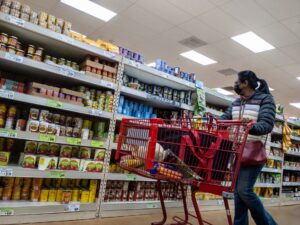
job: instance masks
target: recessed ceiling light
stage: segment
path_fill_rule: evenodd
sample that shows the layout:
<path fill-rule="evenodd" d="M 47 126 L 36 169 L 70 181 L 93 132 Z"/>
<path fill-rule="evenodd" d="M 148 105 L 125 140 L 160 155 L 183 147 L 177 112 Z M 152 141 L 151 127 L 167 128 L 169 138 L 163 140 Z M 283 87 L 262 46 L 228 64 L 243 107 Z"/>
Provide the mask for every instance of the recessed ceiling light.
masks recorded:
<path fill-rule="evenodd" d="M 235 95 L 233 93 L 221 88 L 215 88 L 212 90 L 214 90 L 221 94 L 226 95 Z"/>
<path fill-rule="evenodd" d="M 291 103 L 289 104 L 295 107 L 300 109 L 300 103 Z"/>
<path fill-rule="evenodd" d="M 242 45 L 255 53 L 257 53 L 273 49 L 275 49 L 276 48 L 261 38 L 253 32 L 250 31 L 230 38 Z"/>
<path fill-rule="evenodd" d="M 148 64 L 146 65 L 150 67 L 155 67 L 156 65 L 156 63 L 154 62 L 152 62 Z"/>
<path fill-rule="evenodd" d="M 115 16 L 117 15 L 116 13 L 101 6 L 89 0 L 61 0 L 61 2 L 86 13 L 97 18 L 106 22 L 107 22 Z"/>
<path fill-rule="evenodd" d="M 274 89 L 270 87 L 269 86 L 269 91 L 274 91 Z"/>
<path fill-rule="evenodd" d="M 297 77 L 298 80 L 300 80 L 300 77 Z"/>
<path fill-rule="evenodd" d="M 179 54 L 182 56 L 189 59 L 202 65 L 208 65 L 212 64 L 217 63 L 215 60 L 211 59 L 206 56 L 199 53 L 193 50 L 192 50 Z"/>

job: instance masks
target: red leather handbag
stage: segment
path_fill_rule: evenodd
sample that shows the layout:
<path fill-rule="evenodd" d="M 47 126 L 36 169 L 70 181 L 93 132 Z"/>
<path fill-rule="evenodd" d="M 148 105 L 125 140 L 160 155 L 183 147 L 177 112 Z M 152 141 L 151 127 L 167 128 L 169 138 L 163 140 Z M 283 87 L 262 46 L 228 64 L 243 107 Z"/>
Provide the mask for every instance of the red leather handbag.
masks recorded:
<path fill-rule="evenodd" d="M 256 141 L 252 141 L 246 142 L 242 156 L 241 163 L 242 166 L 252 166 L 265 164 L 267 161 L 267 156 L 266 152 L 265 145 L 262 141 L 258 140 Z"/>

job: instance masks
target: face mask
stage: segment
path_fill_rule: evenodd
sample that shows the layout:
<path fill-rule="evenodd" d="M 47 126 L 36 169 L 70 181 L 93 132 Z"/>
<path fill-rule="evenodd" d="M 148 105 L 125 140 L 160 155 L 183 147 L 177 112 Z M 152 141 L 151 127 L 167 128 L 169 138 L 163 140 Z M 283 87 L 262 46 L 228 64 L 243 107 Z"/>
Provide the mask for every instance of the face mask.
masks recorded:
<path fill-rule="evenodd" d="M 240 85 L 236 84 L 234 86 L 234 90 L 236 93 L 236 94 L 240 95 L 242 91 L 242 89 L 238 86 Z"/>

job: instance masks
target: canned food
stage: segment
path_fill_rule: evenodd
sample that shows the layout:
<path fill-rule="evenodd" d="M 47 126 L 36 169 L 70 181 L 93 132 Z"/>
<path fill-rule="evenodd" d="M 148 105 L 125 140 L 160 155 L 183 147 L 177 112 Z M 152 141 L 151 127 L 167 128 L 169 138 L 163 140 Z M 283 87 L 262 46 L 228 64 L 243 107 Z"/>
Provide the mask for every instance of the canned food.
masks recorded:
<path fill-rule="evenodd" d="M 23 50 L 19 49 L 16 51 L 16 55 L 24 57 L 25 53 Z"/>
<path fill-rule="evenodd" d="M 26 57 L 30 59 L 34 58 L 33 57 L 33 55 L 31 54 L 26 54 Z"/>
<path fill-rule="evenodd" d="M 66 132 L 65 136 L 70 137 L 74 136 L 73 135 L 73 128 L 71 127 L 66 127 Z"/>
<path fill-rule="evenodd" d="M 64 58 L 60 58 L 58 61 L 58 65 L 65 65 L 65 59 Z"/>
<path fill-rule="evenodd" d="M 7 117 L 14 118 L 16 115 L 17 110 L 16 106 L 10 106 L 8 110 Z"/>
<path fill-rule="evenodd" d="M 13 189 L 12 198 L 10 199 L 17 201 L 15 200 L 20 200 L 21 198 L 21 186 L 19 185 L 15 185 Z"/>
<path fill-rule="evenodd" d="M 12 0 L 3 0 L 2 3 L 2 5 L 6 6 L 10 8 L 12 3 Z"/>
<path fill-rule="evenodd" d="M 55 189 L 50 189 L 48 197 L 48 202 L 55 202 L 56 200 L 57 190 Z"/>
<path fill-rule="evenodd" d="M 87 190 L 83 190 L 81 191 L 81 195 L 80 202 L 83 203 L 88 203 L 89 201 L 89 196 L 90 192 Z"/>
<path fill-rule="evenodd" d="M 22 19 L 28 22 L 30 19 L 30 15 L 26 13 L 22 13 L 21 11 L 20 18 L 21 19 Z"/>
<path fill-rule="evenodd" d="M 81 129 L 83 125 L 83 119 L 78 117 L 74 117 L 76 118 L 73 118 L 73 125 L 72 123 L 73 127 Z"/>
<path fill-rule="evenodd" d="M 39 201 L 42 202 L 47 202 L 48 200 L 49 193 L 49 189 L 42 189 L 40 194 Z"/>
<path fill-rule="evenodd" d="M 38 19 L 38 13 L 34 11 L 31 11 L 30 14 L 30 20 L 28 20 L 32 23 L 37 25 L 39 20 Z"/>
<path fill-rule="evenodd" d="M 7 118 L 6 121 L 5 125 L 5 129 L 13 129 L 14 123 L 14 119 L 12 118 Z"/>
<path fill-rule="evenodd" d="M 23 4 L 21 8 L 21 12 L 24 13 L 28 14 L 29 16 L 30 12 L 30 6 L 25 4 Z"/>
<path fill-rule="evenodd" d="M 10 8 L 13 9 L 20 10 L 22 5 L 21 4 L 19 1 L 12 1 Z"/>
<path fill-rule="evenodd" d="M 10 10 L 9 14 L 15 17 L 19 18 L 20 16 L 20 11 L 16 9 L 10 9 Z"/>
<path fill-rule="evenodd" d="M 79 189 L 73 189 L 72 192 L 72 196 L 71 201 L 79 201 L 79 197 L 80 193 Z"/>
<path fill-rule="evenodd" d="M 62 203 L 65 204 L 69 204 L 70 200 L 71 202 L 72 192 L 69 190 L 64 190 L 62 194 Z"/>
<path fill-rule="evenodd" d="M 16 54 L 16 48 L 13 46 L 8 46 L 7 48 L 7 52 L 11 53 L 12 54 Z"/>
<path fill-rule="evenodd" d="M 65 65 L 69 67 L 73 66 L 72 65 L 72 62 L 68 60 L 66 60 Z"/>
<path fill-rule="evenodd" d="M 41 191 L 38 189 L 34 190 L 34 188 L 31 192 L 31 196 L 30 199 L 31 201 L 36 202 L 39 200 L 40 194 Z"/>
<path fill-rule="evenodd" d="M 7 44 L 8 42 L 8 35 L 5 33 L 1 33 L 0 36 L 0 42 L 4 44 Z"/>
<path fill-rule="evenodd" d="M 56 193 L 56 197 L 55 201 L 58 202 L 62 202 L 63 198 L 63 189 L 58 189 Z"/>
<path fill-rule="evenodd" d="M 23 187 L 21 191 L 21 200 L 29 200 L 30 192 L 30 188 L 27 186 L 23 186 Z"/>
<path fill-rule="evenodd" d="M 42 56 L 44 49 L 42 47 L 38 47 L 35 52 L 36 55 Z"/>
<path fill-rule="evenodd" d="M 0 104 L 0 116 L 5 116 L 7 111 L 7 107 L 6 104 Z"/>
<path fill-rule="evenodd" d="M 0 8 L 0 11 L 6 14 L 9 14 L 10 10 L 10 8 L 8 6 L 4 5 L 3 4 Z"/>
<path fill-rule="evenodd" d="M 18 38 L 14 36 L 10 36 L 8 39 L 8 43 L 7 44 L 11 46 L 15 46 L 14 47 L 17 45 L 18 39 Z"/>
<path fill-rule="evenodd" d="M 5 186 L 3 189 L 2 200 L 7 201 L 7 200 L 11 200 L 12 192 L 12 188 L 13 190 L 12 186 Z"/>
<path fill-rule="evenodd" d="M 53 63 L 57 64 L 57 58 L 56 57 L 52 57 L 51 60 Z"/>
<path fill-rule="evenodd" d="M 40 22 L 43 21 L 41 22 L 46 22 L 48 15 L 46 12 L 42 11 L 41 11 L 38 16 Z"/>

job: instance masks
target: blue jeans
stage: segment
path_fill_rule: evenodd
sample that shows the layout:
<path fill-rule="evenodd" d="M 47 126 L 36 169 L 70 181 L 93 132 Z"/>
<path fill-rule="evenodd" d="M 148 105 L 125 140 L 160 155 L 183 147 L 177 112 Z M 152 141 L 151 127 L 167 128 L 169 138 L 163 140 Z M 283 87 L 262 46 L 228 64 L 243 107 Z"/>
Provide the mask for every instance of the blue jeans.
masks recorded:
<path fill-rule="evenodd" d="M 262 203 L 253 190 L 255 182 L 263 167 L 263 165 L 258 165 L 260 166 L 242 167 L 241 166 L 238 176 L 235 189 L 234 198 L 235 208 L 234 225 L 248 225 L 249 223 L 248 214 L 248 210 L 250 210 L 251 215 L 257 225 L 277 225 L 277 224 L 269 213 L 265 209 Z"/>

